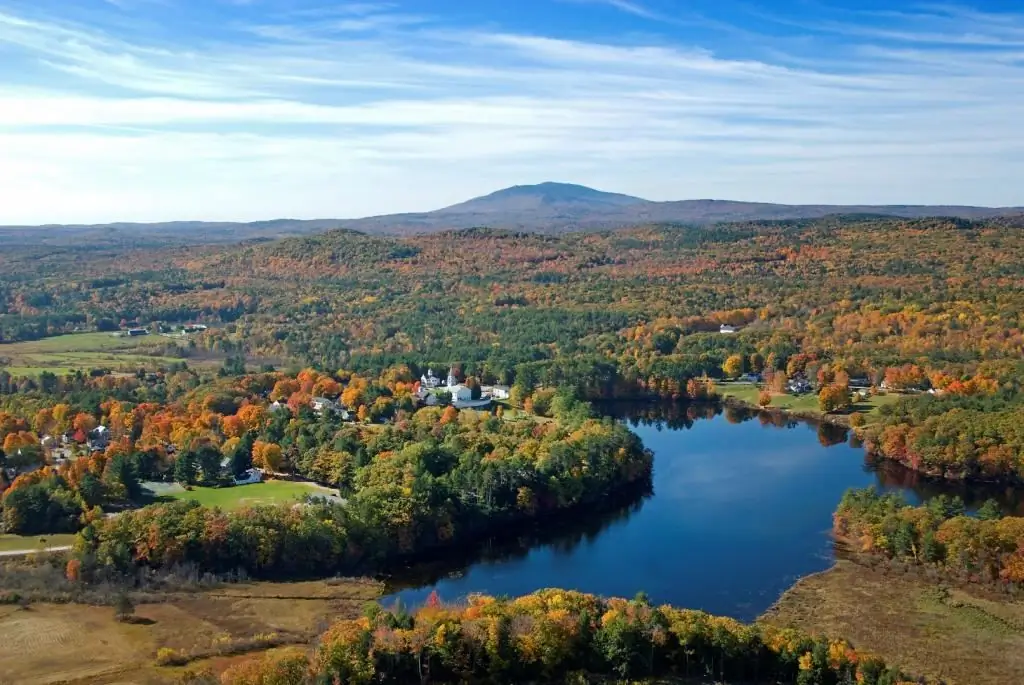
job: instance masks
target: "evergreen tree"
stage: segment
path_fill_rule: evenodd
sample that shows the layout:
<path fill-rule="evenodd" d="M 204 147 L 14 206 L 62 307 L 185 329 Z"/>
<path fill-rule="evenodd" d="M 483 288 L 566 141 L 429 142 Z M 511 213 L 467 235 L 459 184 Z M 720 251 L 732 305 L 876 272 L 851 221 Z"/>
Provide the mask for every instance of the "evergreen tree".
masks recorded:
<path fill-rule="evenodd" d="M 119 454 L 114 456 L 105 469 L 102 483 L 111 491 L 116 491 L 118 496 L 131 501 L 137 501 L 141 495 L 141 486 L 132 464 L 132 460 L 125 455 Z"/>
<path fill-rule="evenodd" d="M 102 504 L 104 497 L 104 490 L 102 482 L 96 476 L 91 473 L 86 473 L 82 478 L 79 484 L 79 493 L 86 504 L 89 508 Z"/>
<path fill-rule="evenodd" d="M 207 445 L 200 448 L 196 453 L 196 460 L 198 467 L 201 472 L 203 481 L 207 483 L 213 483 L 220 479 L 223 459 L 221 452 L 217 448 Z"/>
<path fill-rule="evenodd" d="M 196 482 L 198 470 L 198 464 L 196 454 L 190 451 L 181 452 L 175 462 L 174 469 L 174 477 L 176 481 L 184 485 L 190 485 Z"/>
<path fill-rule="evenodd" d="M 237 478 L 242 476 L 253 466 L 252 459 L 252 452 L 255 439 L 254 432 L 250 431 L 243 435 L 235 449 L 230 456 L 230 469 L 233 476 Z"/>
<path fill-rule="evenodd" d="M 1002 517 L 1002 513 L 1001 508 L 998 502 L 992 499 L 988 499 L 977 512 L 977 517 L 982 520 L 996 520 Z"/>

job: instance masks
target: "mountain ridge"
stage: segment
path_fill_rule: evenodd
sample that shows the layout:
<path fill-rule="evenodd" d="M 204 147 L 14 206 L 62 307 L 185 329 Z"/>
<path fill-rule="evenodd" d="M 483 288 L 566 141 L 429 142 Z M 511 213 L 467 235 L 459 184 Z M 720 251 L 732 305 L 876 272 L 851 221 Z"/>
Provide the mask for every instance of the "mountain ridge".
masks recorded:
<path fill-rule="evenodd" d="M 971 219 L 982 219 L 1024 215 L 1024 207 L 987 207 L 963 205 L 796 205 L 711 199 L 656 201 L 569 183 L 545 182 L 533 185 L 516 185 L 429 212 L 391 214 L 352 219 L 277 219 L 249 222 L 210 221 L 138 222 L 114 222 L 102 224 L 50 224 L 38 226 L 0 226 L 0 240 L 38 238 L 38 230 L 84 234 L 107 231 L 142 238 L 159 237 L 170 242 L 196 243 L 198 239 L 214 242 L 277 238 L 343 228 L 374 234 L 397 235 L 481 227 L 556 233 L 578 230 L 607 230 L 649 223 L 706 224 L 749 221 L 815 219 L 833 215 L 871 215 L 904 218 L 943 216 Z"/>

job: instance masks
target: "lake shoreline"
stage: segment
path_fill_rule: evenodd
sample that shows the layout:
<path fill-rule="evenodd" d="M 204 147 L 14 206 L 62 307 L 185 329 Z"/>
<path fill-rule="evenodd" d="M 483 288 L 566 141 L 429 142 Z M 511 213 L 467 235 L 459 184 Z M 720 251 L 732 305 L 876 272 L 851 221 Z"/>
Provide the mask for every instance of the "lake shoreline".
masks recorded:
<path fill-rule="evenodd" d="M 851 428 L 850 420 L 848 415 L 829 414 L 811 411 L 792 410 L 769 406 L 765 407 L 754 404 L 733 396 L 722 396 L 718 402 L 721 406 L 730 408 L 739 409 L 807 422 L 816 425 L 822 423 L 827 423 L 838 427 Z"/>

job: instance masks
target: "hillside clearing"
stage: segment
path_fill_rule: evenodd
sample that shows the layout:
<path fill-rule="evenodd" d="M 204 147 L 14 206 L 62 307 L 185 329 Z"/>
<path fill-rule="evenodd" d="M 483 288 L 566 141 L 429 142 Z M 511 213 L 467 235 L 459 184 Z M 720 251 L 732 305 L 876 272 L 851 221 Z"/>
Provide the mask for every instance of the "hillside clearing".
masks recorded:
<path fill-rule="evenodd" d="M 205 506 L 215 506 L 227 510 L 237 509 L 249 506 L 296 503 L 301 501 L 308 495 L 332 496 L 337 497 L 337 492 L 308 482 L 296 481 L 270 480 L 259 483 L 230 487 L 216 488 L 195 486 L 188 490 L 176 484 L 168 485 L 147 484 L 147 488 L 158 499 L 168 499 L 188 501 L 194 500 Z"/>
<path fill-rule="evenodd" d="M 117 372 L 133 372 L 141 367 L 148 369 L 187 361 L 191 366 L 209 364 L 214 360 L 163 356 L 158 353 L 175 341 L 163 336 L 118 336 L 105 332 L 69 334 L 32 341 L 0 344 L 0 368 L 15 376 L 37 376 L 45 372 L 61 375 L 78 370 L 87 371 L 97 368 L 102 368 Z"/>

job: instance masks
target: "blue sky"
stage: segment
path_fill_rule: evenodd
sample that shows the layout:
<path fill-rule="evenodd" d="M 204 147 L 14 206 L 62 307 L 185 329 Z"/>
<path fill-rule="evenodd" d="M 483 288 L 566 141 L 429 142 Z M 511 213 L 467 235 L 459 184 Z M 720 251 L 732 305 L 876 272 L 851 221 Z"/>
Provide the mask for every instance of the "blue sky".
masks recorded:
<path fill-rule="evenodd" d="M 710 198 L 800 203 L 948 203 L 1024 206 L 1024 7 L 1018 0 L 955 4 L 869 0 L 840 2 L 743 0 L 397 0 L 390 2 L 327 2 L 312 0 L 0 0 L 0 224 L 194 219 L 247 220 L 280 217 L 346 217 L 432 209 L 510 185 L 555 179 L 656 199 Z"/>

